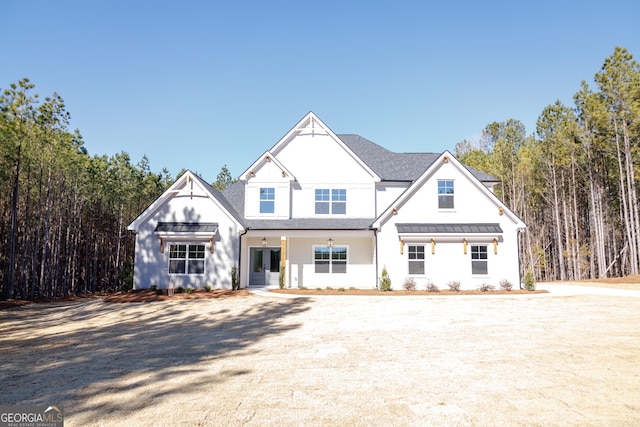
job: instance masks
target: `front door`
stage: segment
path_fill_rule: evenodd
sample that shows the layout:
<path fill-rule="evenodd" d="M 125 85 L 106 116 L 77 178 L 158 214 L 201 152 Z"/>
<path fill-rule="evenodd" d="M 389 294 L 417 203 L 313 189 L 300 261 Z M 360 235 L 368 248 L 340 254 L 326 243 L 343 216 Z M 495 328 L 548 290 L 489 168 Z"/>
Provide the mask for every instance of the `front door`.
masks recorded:
<path fill-rule="evenodd" d="M 281 257 L 281 248 L 251 248 L 250 255 L 250 264 L 251 268 L 249 285 L 254 286 L 277 286 L 279 283 L 279 277 Z"/>

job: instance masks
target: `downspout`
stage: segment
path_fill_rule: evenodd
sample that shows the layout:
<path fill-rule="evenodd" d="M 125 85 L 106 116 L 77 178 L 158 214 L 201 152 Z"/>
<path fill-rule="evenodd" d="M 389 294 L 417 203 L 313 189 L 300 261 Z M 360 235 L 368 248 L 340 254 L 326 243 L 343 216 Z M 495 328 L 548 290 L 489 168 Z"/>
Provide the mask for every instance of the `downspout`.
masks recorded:
<path fill-rule="evenodd" d="M 241 270 L 242 272 L 241 266 L 242 246 L 242 237 L 249 232 L 247 228 L 243 233 L 239 234 L 239 241 L 238 262 L 238 272 L 237 270 L 238 278 L 238 282 L 239 280 L 238 286 L 240 286 L 241 280 Z M 248 282 L 245 288 L 245 290 L 248 286 Z"/>
<path fill-rule="evenodd" d="M 519 289 L 523 289 L 522 283 L 523 284 L 521 264 L 521 260 L 520 241 L 520 234 L 521 234 L 523 230 L 521 229 L 517 229 L 516 241 L 517 245 L 518 253 L 518 263 L 519 283 Z"/>
<path fill-rule="evenodd" d="M 374 228 L 373 230 L 374 234 L 375 246 L 375 283 L 376 289 L 379 289 L 379 285 L 378 281 L 379 279 L 377 274 L 379 265 L 378 264 L 379 253 L 378 252 L 378 239 L 377 232 L 378 230 Z"/>

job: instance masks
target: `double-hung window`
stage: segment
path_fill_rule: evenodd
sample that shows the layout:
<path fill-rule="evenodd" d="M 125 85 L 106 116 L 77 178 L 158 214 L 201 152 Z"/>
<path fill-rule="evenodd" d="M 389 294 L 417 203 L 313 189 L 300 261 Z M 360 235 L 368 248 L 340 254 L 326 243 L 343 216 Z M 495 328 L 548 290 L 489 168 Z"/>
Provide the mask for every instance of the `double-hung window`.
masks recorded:
<path fill-rule="evenodd" d="M 438 180 L 438 207 L 441 209 L 454 209 L 454 180 Z"/>
<path fill-rule="evenodd" d="M 319 246 L 314 248 L 314 257 L 315 273 L 330 273 L 335 274 L 346 273 L 347 263 L 347 247 L 327 247 Z"/>
<path fill-rule="evenodd" d="M 260 213 L 274 213 L 275 195 L 275 188 L 271 187 L 261 187 L 260 190 Z"/>
<path fill-rule="evenodd" d="M 408 273 L 411 275 L 425 275 L 425 249 L 424 245 L 408 245 Z"/>
<path fill-rule="evenodd" d="M 201 244 L 171 244 L 169 254 L 169 274 L 204 274 L 205 252 L 205 245 Z"/>
<path fill-rule="evenodd" d="M 488 274 L 488 254 L 486 245 L 471 245 L 471 260 L 472 274 Z"/>
<path fill-rule="evenodd" d="M 346 189 L 315 189 L 315 213 L 320 215 L 331 214 L 346 214 Z"/>

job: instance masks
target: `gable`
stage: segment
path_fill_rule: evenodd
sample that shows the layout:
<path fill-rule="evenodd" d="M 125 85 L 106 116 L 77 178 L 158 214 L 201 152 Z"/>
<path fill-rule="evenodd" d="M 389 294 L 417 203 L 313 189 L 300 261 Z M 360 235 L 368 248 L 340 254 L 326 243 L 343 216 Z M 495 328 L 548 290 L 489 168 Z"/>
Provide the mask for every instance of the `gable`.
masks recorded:
<path fill-rule="evenodd" d="M 190 171 L 186 171 L 183 175 L 176 180 L 172 185 L 133 221 L 127 228 L 131 231 L 137 232 L 140 227 L 151 220 L 155 224 L 159 222 L 173 223 L 177 222 L 196 223 L 203 221 L 203 215 L 216 211 L 238 227 L 242 228 L 239 215 L 227 200 L 220 193 L 199 177 Z"/>
<path fill-rule="evenodd" d="M 313 113 L 309 113 L 295 126 L 273 147 L 269 150 L 280 163 L 286 166 L 296 178 L 298 182 L 322 182 L 333 183 L 378 181 L 380 179 L 363 160 L 358 156 L 319 119 Z"/>
<path fill-rule="evenodd" d="M 496 196 L 450 153 L 445 151 L 433 163 L 408 189 L 383 212 L 373 224 L 373 228 L 379 228 L 392 217 L 397 216 L 393 222 L 412 223 L 425 223 L 425 217 L 431 223 L 486 223 L 503 222 L 507 220 L 517 228 L 526 228 L 525 224 L 499 200 Z M 454 204 L 452 209 L 442 209 L 438 204 L 438 181 L 446 181 L 452 183 L 454 191 L 452 197 Z"/>

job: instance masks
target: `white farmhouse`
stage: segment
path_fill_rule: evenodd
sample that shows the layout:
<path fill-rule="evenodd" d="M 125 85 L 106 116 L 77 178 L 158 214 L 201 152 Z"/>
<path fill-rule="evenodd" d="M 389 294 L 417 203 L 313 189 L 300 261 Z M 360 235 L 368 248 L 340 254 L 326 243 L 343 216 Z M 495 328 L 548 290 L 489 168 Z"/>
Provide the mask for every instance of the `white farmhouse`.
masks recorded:
<path fill-rule="evenodd" d="M 431 282 L 444 289 L 449 281 L 460 281 L 462 289 L 474 289 L 485 283 L 496 285 L 505 278 L 516 287 L 521 283 L 520 276 L 518 235 L 527 226 L 494 195 L 492 189 L 497 179 L 461 164 L 451 153 L 394 153 L 358 135 L 336 135 L 314 113 L 309 113 L 278 142 L 255 161 L 239 178 L 238 182 L 221 193 L 189 170 L 128 226 L 136 235 L 134 288 L 192 286 L 231 289 L 232 268 L 236 267 L 240 287 L 255 286 L 277 286 L 282 280 L 286 287 L 375 288 L 385 267 L 395 289 L 401 289 L 406 278 L 413 278 L 419 289 Z"/>

